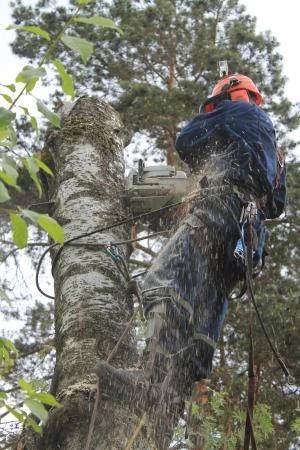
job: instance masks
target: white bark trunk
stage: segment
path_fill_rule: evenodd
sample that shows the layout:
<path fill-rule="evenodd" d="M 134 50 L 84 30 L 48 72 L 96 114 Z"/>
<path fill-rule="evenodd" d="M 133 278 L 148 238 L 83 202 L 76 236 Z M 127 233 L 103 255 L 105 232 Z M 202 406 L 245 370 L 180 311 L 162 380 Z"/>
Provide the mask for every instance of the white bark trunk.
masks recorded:
<path fill-rule="evenodd" d="M 105 244 L 122 240 L 127 235 L 125 227 L 117 227 L 108 232 L 95 234 L 77 241 L 76 245 L 66 245 L 60 253 L 54 268 L 55 294 L 55 319 L 57 359 L 52 387 L 53 392 L 64 406 L 51 414 L 42 442 L 27 448 L 49 450 L 59 449 L 68 450 L 84 450 L 95 396 L 93 386 L 96 380 L 94 370 L 99 360 L 105 360 L 117 342 L 133 312 L 132 300 L 126 289 L 126 284 L 111 257 L 99 246 L 85 246 L 84 243 Z M 123 219 L 126 215 L 122 202 L 124 168 L 122 146 L 122 125 L 116 112 L 105 103 L 95 98 L 81 97 L 63 116 L 62 129 L 49 131 L 45 149 L 51 156 L 55 176 L 49 183 L 50 200 L 56 202 L 51 215 L 63 225 L 66 240 L 103 227 Z M 111 396 L 101 398 L 90 450 L 123 450 L 140 419 L 131 412 L 130 405 L 123 406 L 111 391 Z M 124 368 L 133 366 L 137 356 L 133 335 L 129 332 L 110 364 Z M 141 432 L 132 448 L 148 450 L 153 447 Z"/>

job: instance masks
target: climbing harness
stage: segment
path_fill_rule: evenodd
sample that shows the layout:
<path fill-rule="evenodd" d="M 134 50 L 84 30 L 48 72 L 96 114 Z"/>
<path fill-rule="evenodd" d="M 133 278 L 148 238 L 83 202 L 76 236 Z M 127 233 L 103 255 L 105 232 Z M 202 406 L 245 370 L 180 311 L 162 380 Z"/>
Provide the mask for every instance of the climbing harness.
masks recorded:
<path fill-rule="evenodd" d="M 240 262 L 245 263 L 245 257 L 244 246 L 243 242 L 245 241 L 245 229 L 249 224 L 253 225 L 255 223 L 258 213 L 256 204 L 253 202 L 248 202 L 246 206 L 243 206 L 242 211 L 240 217 L 240 224 L 241 236 L 237 242 L 236 247 L 234 251 L 234 255 Z M 253 244 L 252 247 L 252 255 L 253 253 Z M 251 229 L 252 231 L 252 226 Z"/>

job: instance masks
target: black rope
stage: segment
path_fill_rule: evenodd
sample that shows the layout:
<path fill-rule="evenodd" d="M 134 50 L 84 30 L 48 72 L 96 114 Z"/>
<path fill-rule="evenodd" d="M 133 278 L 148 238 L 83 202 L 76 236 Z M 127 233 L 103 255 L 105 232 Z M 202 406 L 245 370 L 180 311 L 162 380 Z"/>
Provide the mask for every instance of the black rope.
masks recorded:
<path fill-rule="evenodd" d="M 140 214 L 136 216 L 119 221 L 105 227 L 94 230 L 90 232 L 84 233 L 69 239 L 62 245 L 53 258 L 52 267 L 51 271 L 53 276 L 54 269 L 60 255 L 64 248 L 71 243 L 82 238 L 91 236 L 92 235 L 110 230 L 119 226 L 125 225 L 132 222 L 135 222 L 150 215 L 175 207 L 188 202 L 188 200 L 182 200 L 175 203 L 161 207 L 161 208 L 144 213 Z M 40 286 L 39 281 L 39 275 L 42 263 L 46 255 L 54 248 L 60 244 L 54 243 L 47 248 L 40 257 L 37 267 L 35 280 L 38 291 L 44 296 L 53 300 L 55 297 L 48 294 L 43 291 Z"/>
<path fill-rule="evenodd" d="M 269 336 L 265 326 L 257 304 L 251 284 L 249 289 L 251 300 L 255 309 L 260 324 L 262 329 L 270 348 L 279 364 L 285 375 L 289 378 L 290 374 L 285 364 L 275 348 Z M 242 234 L 239 223 L 231 207 L 227 204 L 219 197 L 219 201 L 223 204 L 223 206 L 229 210 L 237 226 L 237 230 L 238 230 L 243 247 L 244 253 L 246 256 L 246 247 L 243 235 Z M 247 271 L 247 264 L 246 269 Z"/>
<path fill-rule="evenodd" d="M 103 232 L 141 219 L 148 216 L 189 202 L 190 199 L 186 200 L 182 200 L 173 204 L 164 206 L 164 207 L 154 210 L 129 218 L 123 220 L 87 233 L 82 234 L 68 240 L 63 244 L 54 257 L 52 265 L 52 275 L 56 263 L 64 247 L 71 243 L 84 237 L 90 236 L 94 234 Z M 275 348 L 269 336 L 264 324 L 256 302 L 252 287 L 251 285 L 250 290 L 251 299 L 253 304 L 262 329 L 268 343 L 281 368 L 286 376 L 290 376 L 289 372 L 285 364 Z M 44 251 L 38 262 L 35 280 L 38 291 L 44 296 L 50 299 L 56 298 L 44 292 L 39 285 L 39 274 L 43 260 L 49 251 L 60 244 L 54 243 Z M 241 239 L 245 255 L 246 253 L 246 246 L 240 229 L 240 225 L 231 207 L 222 200 L 219 195 L 214 194 L 210 197 L 216 197 L 231 214 L 236 224 Z M 209 197 L 207 195 L 203 200 Z"/>
<path fill-rule="evenodd" d="M 104 232 L 117 227 L 133 222 L 140 220 L 140 219 L 159 212 L 172 208 L 186 202 L 183 199 L 182 201 L 177 202 L 170 205 L 167 205 L 158 209 L 154 210 L 129 218 L 119 221 L 107 226 L 90 232 L 84 233 L 68 240 L 63 244 L 56 254 L 53 260 L 52 267 L 52 275 L 54 270 L 57 260 L 65 246 L 75 241 L 84 237 L 88 237 L 95 234 Z"/>
<path fill-rule="evenodd" d="M 158 209 L 143 213 L 136 216 L 119 221 L 105 227 L 94 230 L 93 231 L 81 234 L 64 242 L 54 257 L 52 263 L 51 273 L 53 274 L 55 266 L 60 255 L 64 248 L 71 243 L 82 238 L 91 236 L 97 233 L 101 233 L 120 226 L 125 225 L 129 223 L 137 221 L 143 218 L 180 205 L 183 204 L 188 203 L 194 199 L 188 198 L 169 205 L 166 205 Z M 44 292 L 41 288 L 39 284 L 39 274 L 43 260 L 49 251 L 60 244 L 55 243 L 49 247 L 45 251 L 40 258 L 37 267 L 35 280 L 38 291 L 44 296 L 53 300 L 55 297 L 48 294 Z M 219 186 L 216 187 L 202 188 L 201 191 L 221 190 Z M 216 193 L 205 197 L 201 200 L 204 200 L 209 197 L 217 197 Z"/>
<path fill-rule="evenodd" d="M 252 286 L 250 286 L 249 290 L 252 302 L 256 312 L 258 318 L 262 329 L 266 339 L 272 351 L 280 366 L 286 377 L 290 377 L 290 374 L 284 362 L 278 353 L 276 349 L 269 336 L 258 308 L 258 306 L 255 299 L 253 291 Z"/>
<path fill-rule="evenodd" d="M 246 276 L 247 294 L 249 305 L 249 346 L 248 355 L 249 353 L 248 362 L 248 403 L 245 426 L 244 443 L 244 450 L 249 450 L 250 443 L 251 441 L 252 450 L 256 450 L 257 448 L 254 431 L 253 422 L 253 418 L 255 399 L 256 381 L 256 377 L 254 365 L 254 351 L 253 328 L 253 317 L 251 305 L 250 287 L 252 286 L 253 266 L 253 228 L 250 217 L 247 222 L 248 226 L 246 257 Z"/>

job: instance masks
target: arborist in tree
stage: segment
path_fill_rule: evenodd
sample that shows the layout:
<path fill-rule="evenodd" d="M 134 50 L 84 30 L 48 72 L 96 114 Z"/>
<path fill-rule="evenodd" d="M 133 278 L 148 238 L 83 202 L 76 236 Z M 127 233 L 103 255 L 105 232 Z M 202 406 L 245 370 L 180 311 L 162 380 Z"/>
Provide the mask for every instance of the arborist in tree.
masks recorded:
<path fill-rule="evenodd" d="M 210 375 L 213 357 L 227 309 L 228 295 L 238 281 L 245 277 L 244 250 L 240 238 L 246 232 L 244 211 L 255 208 L 253 267 L 258 266 L 264 258 L 265 231 L 264 218 L 276 218 L 283 212 L 286 192 L 284 163 L 282 155 L 277 146 L 274 127 L 269 117 L 260 107 L 262 96 L 251 79 L 238 73 L 230 75 L 224 70 L 210 97 L 202 106 L 199 114 L 181 130 L 176 142 L 176 148 L 180 157 L 190 168 L 193 173 L 199 174 L 200 189 L 191 199 L 189 212 L 154 262 L 147 275 L 143 287 L 143 297 L 145 313 L 148 320 L 148 328 L 145 369 L 150 385 L 160 386 L 163 397 L 175 415 L 180 414 L 184 399 L 190 396 L 193 383 Z"/>

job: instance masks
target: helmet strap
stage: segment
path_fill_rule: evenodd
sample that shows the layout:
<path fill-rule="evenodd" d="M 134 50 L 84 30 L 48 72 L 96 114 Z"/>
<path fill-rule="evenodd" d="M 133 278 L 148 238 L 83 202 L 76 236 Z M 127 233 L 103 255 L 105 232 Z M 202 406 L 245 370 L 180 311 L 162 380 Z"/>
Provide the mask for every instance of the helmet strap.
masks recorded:
<path fill-rule="evenodd" d="M 226 100 L 231 100 L 230 95 L 226 89 L 225 91 L 220 94 L 217 95 L 209 98 L 200 106 L 200 113 L 205 113 L 212 112 L 217 106 L 221 101 Z"/>

